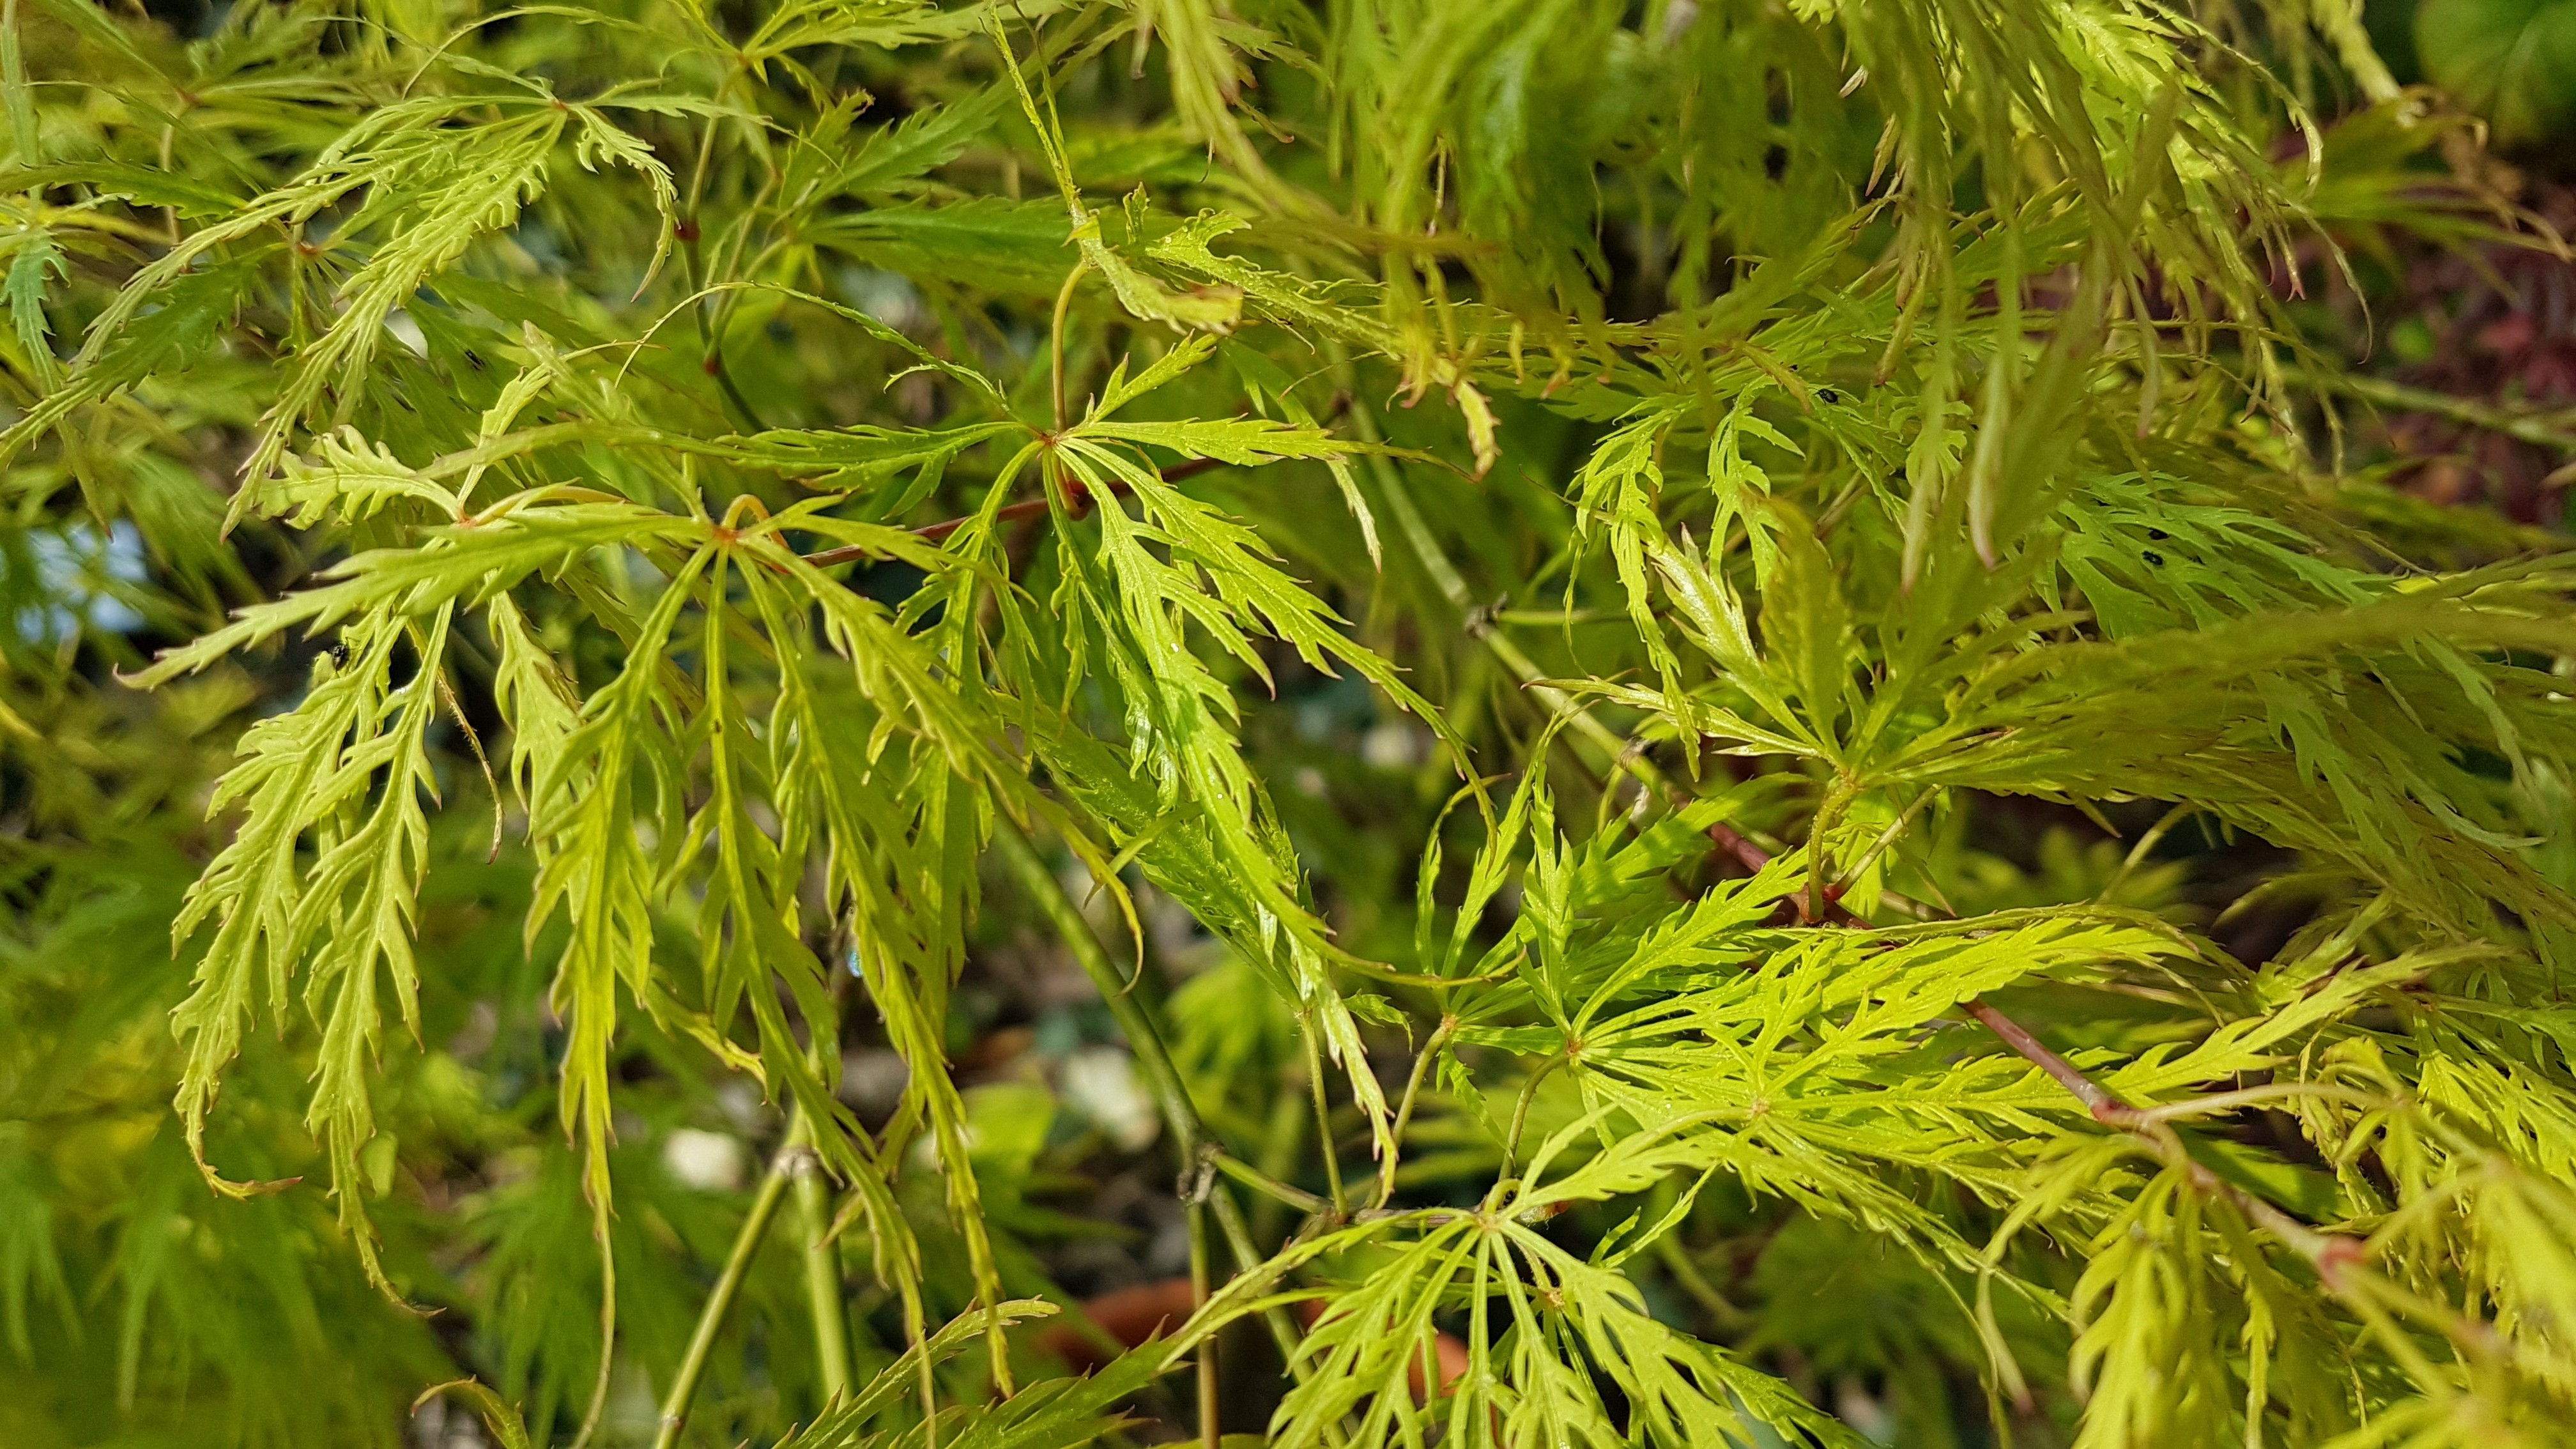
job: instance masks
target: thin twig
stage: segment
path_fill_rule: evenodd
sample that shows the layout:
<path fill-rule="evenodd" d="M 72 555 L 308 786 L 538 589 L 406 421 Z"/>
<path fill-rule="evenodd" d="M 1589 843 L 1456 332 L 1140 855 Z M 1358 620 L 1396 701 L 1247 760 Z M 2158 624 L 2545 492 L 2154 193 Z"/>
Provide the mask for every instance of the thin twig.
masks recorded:
<path fill-rule="evenodd" d="M 1226 1176 L 1285 1205 L 1311 1215 L 1330 1211 L 1330 1202 L 1284 1182 L 1252 1165 L 1208 1145 L 1202 1147 L 1202 1159 Z"/>
<path fill-rule="evenodd" d="M 2290 372 L 2290 380 L 2351 395 L 2369 404 L 2403 411 L 2432 413 L 2538 446 L 2563 452 L 2576 448 L 2576 409 L 2516 407 L 2489 403 L 2409 386 L 2383 378 L 2340 370 L 2312 372 L 2304 370 Z"/>
<path fill-rule="evenodd" d="M 1050 390 L 1054 435 L 1062 435 L 1071 424 L 1064 374 L 1064 334 L 1068 309 L 1087 264 L 1078 262 L 1061 289 L 1055 306 L 1050 337 Z M 863 545 L 846 545 L 805 555 L 805 562 L 821 568 L 878 556 L 878 551 Z M 1221 460 L 1203 457 L 1187 459 L 1157 471 L 1164 483 L 1178 482 L 1226 466 Z M 1043 517 L 1050 512 L 1050 501 L 1043 497 L 1006 505 L 995 511 L 996 523 Z M 936 544 L 974 520 L 973 514 L 939 521 L 908 530 L 917 538 Z M 1132 494 L 1132 484 L 1113 476 L 1103 481 L 1108 491 L 1121 497 Z M 1326 421 L 1334 421 L 1351 405 L 1346 393 L 1337 397 Z M 1077 487 L 1072 493 L 1077 517 L 1088 507 L 1088 491 Z M 1041 440 L 1051 442 L 1053 435 L 1039 434 Z"/>
<path fill-rule="evenodd" d="M 1214 1146 L 1145 1007 L 1135 999 L 1101 941 L 1024 835 L 1006 821 L 997 822 L 993 841 L 1005 864 L 1056 930 L 1109 1007 L 1140 1066 L 1181 1157 L 1180 1191 L 1188 1207 L 1194 1304 L 1205 1304 L 1209 1289 L 1204 1220 L 1210 1197 L 1226 1198 L 1198 1179 L 1214 1167 L 1201 1156 Z M 1214 1340 L 1198 1350 L 1201 1427 L 1207 1449 L 1215 1449 L 1219 1402 Z M 1225 1199 L 1216 1210 L 1222 1225 L 1231 1201 Z M 1239 1254 L 1252 1248 L 1247 1235 L 1236 1247 Z"/>
<path fill-rule="evenodd" d="M 2183 803 L 2174 806 L 2140 837 L 2114 874 L 2095 895 L 2097 900 L 2109 902 L 2118 890 L 2175 825 L 2199 809 L 2195 804 Z"/>
<path fill-rule="evenodd" d="M 1307 1072 L 1331 1203 L 1336 1214 L 1347 1216 L 1349 1205 L 1338 1161 L 1338 1143 L 1332 1131 L 1324 1079 L 1324 1061 L 1319 1038 L 1310 1021 L 1301 1021 L 1300 1025 L 1308 1059 Z"/>
<path fill-rule="evenodd" d="M 826 1400 L 835 1403 L 846 1401 L 852 1393 L 852 1362 L 843 1297 L 840 1249 L 829 1230 L 833 1215 L 820 1159 L 808 1151 L 800 1160 L 795 1171 L 795 1188 L 802 1236 L 809 1310 L 815 1329 L 818 1367 Z"/>
<path fill-rule="evenodd" d="M 1168 1129 L 1183 1152 L 1183 1196 L 1196 1192 L 1196 1165 L 1222 1151 L 1199 1117 L 1149 1011 L 1134 997 L 1102 942 L 1024 836 L 1007 822 L 998 822 L 994 842 L 1005 863 L 1039 906 L 1098 990 L 1137 1058 Z M 1209 1183 L 1206 1201 L 1241 1271 L 1251 1272 L 1266 1261 L 1233 1194 L 1221 1184 Z M 1301 1383 L 1314 1371 L 1298 1352 L 1302 1336 L 1285 1311 L 1273 1305 L 1260 1314 L 1284 1360 Z M 1328 1446 L 1340 1449 L 1342 1437 L 1338 1425 L 1327 1430 Z M 1291 1193 L 1297 1191 L 1262 1174 L 1264 1180 Z M 1247 1164 L 1237 1164 L 1245 1172 L 1256 1172 Z"/>
<path fill-rule="evenodd" d="M 571 1445 L 571 1449 L 588 1449 L 604 1419 L 613 1375 L 617 1320 L 617 1277 L 608 1206 L 604 1196 L 593 1200 L 593 1229 L 600 1262 L 602 1288 L 599 1326 L 601 1343 L 600 1357 L 589 1402 Z"/>
<path fill-rule="evenodd" d="M 2341 1275 L 2361 1261 L 2364 1250 L 2360 1241 L 2345 1235 L 2323 1233 L 2265 1201 L 2224 1181 L 2192 1157 L 2167 1119 L 2176 1114 L 2168 1109 L 2141 1109 L 2131 1105 L 2043 1043 L 2029 1029 L 1982 999 L 1972 998 L 1960 1004 L 1965 1013 L 2072 1095 L 2096 1122 L 2128 1134 L 2167 1167 L 2183 1170 L 2196 1192 L 2223 1199 L 2284 1246 L 2309 1260 L 2332 1292 L 2348 1297 Z M 1733 831 L 1727 831 L 1720 843 L 1755 871 L 1768 863 L 1769 855 Z M 1868 925 L 1836 901 L 1828 908 L 1849 925 Z"/>
<path fill-rule="evenodd" d="M 2359 1245 L 2349 1238 L 2322 1234 L 2266 1203 L 2234 1188 L 2188 1157 L 2170 1127 L 2151 1119 L 2084 1074 L 2006 1014 L 1979 999 L 1961 1005 L 1966 1013 L 2069 1091 L 2099 1123 L 2130 1132 L 2170 1165 L 2184 1164 L 2196 1189 L 2227 1197 L 2249 1218 L 2316 1264 L 2328 1279 L 2341 1267 L 2359 1259 Z M 1384 459 L 1372 454 L 1369 461 L 1402 531 L 1442 593 L 1469 618 L 1469 632 L 1522 681 L 1530 694 L 1608 754 L 1612 768 L 1626 771 L 1648 787 L 1679 796 L 1660 770 L 1569 696 L 1547 683 L 1534 661 L 1486 622 L 1474 607 L 1472 593 L 1415 508 L 1398 472 Z M 1757 874 L 1773 857 L 1739 832 L 1721 823 L 1707 828 L 1711 841 Z M 1867 925 L 1840 904 L 1840 883 L 1816 893 L 1817 913 Z M 1564 1061 L 1553 1057 L 1524 1088 L 1508 1153 L 1514 1151 L 1536 1079 Z M 1378 441 L 1374 420 L 1364 406 L 1352 405 L 1354 424 L 1364 440 Z M 1800 901 L 1801 916 L 1808 915 L 1808 901 Z"/>
<path fill-rule="evenodd" d="M 1834 883 L 1825 888 L 1828 899 L 1838 900 L 1858 878 L 1899 839 L 1918 813 L 1938 795 L 1938 787 L 1927 787 L 1923 794 L 1903 810 L 1853 863 L 1843 868 Z"/>
<path fill-rule="evenodd" d="M 1676 1235 L 1667 1233 L 1656 1238 L 1654 1251 L 1669 1273 L 1723 1328 L 1739 1328 L 1749 1321 L 1749 1315 L 1716 1288 L 1682 1248 Z"/>
<path fill-rule="evenodd" d="M 1202 1144 L 1211 1141 L 1177 1069 L 1145 1009 L 1095 933 L 1025 835 L 1007 822 L 997 822 L 992 841 L 1004 864 L 1058 934 L 1107 1005 L 1144 1074 L 1147 1087 L 1181 1153 L 1184 1174 L 1195 1171 Z"/>
<path fill-rule="evenodd" d="M 806 1120 L 800 1114 L 791 1123 L 787 1137 L 765 1174 L 720 1275 L 703 1306 L 679 1370 L 663 1402 L 654 1449 L 674 1449 L 707 1366 L 716 1339 L 759 1246 L 802 1160 L 811 1157 Z"/>
<path fill-rule="evenodd" d="M 2134 1131 L 2146 1124 L 2146 1117 L 2039 1041 L 2029 1030 L 1983 1000 L 1971 998 L 1961 1008 L 2017 1053 L 2037 1066 L 2084 1105 L 2090 1115 L 2101 1124 Z"/>
<path fill-rule="evenodd" d="M 1444 1015 L 1441 1024 L 1417 1055 L 1389 1135 L 1389 1143 L 1400 1145 L 1416 1103 L 1419 1091 L 1431 1063 L 1461 1023 L 1456 1015 Z M 1394 1191 L 1399 1152 L 1390 1149 L 1381 1168 L 1379 1187 L 1372 1207 L 1382 1209 L 1388 1205 Z"/>
<path fill-rule="evenodd" d="M 867 545 L 845 545 L 804 555 L 804 562 L 819 568 L 883 556 L 880 550 Z M 993 516 L 997 523 L 1044 517 L 1052 507 L 1047 499 L 1037 498 L 1006 505 L 996 510 Z M 1160 471 L 1163 482 L 1170 483 L 1193 477 L 1226 465 L 1213 458 L 1188 459 Z M 955 517 L 910 529 L 910 534 L 926 542 L 939 543 L 974 519 L 974 515 Z M 1114 476 L 1104 482 L 1107 491 L 1117 496 L 1128 496 L 1133 486 Z"/>
<path fill-rule="evenodd" d="M 1054 306 L 1050 339 L 1050 387 L 1054 428 L 1059 435 L 1069 426 L 1069 413 L 1064 374 L 1065 335 L 1068 312 L 1079 283 L 1088 267 L 1088 258 L 1076 260 L 1060 290 Z"/>
<path fill-rule="evenodd" d="M 1219 1449 L 1222 1435 L 1221 1396 L 1217 1338 L 1211 1335 L 1194 1354 L 1201 1449 Z M 1192 1314 L 1204 1308 L 1212 1295 L 1210 1248 L 1206 1226 L 1208 1185 L 1192 1191 L 1186 1199 Z"/>
<path fill-rule="evenodd" d="M 2245 1217 L 2316 1266 L 2329 1287 L 2341 1296 L 2340 1273 L 2359 1262 L 2363 1251 L 2358 1239 L 2321 1232 L 2269 1203 L 2229 1184 L 2191 1157 L 2167 1119 L 2176 1114 L 2169 1109 L 2141 1109 L 2131 1105 L 2043 1043 L 2029 1029 L 1979 997 L 1960 1003 L 1964 1012 L 2072 1095 L 2096 1122 L 2124 1132 L 2147 1147 L 2165 1166 L 2183 1170 L 2197 1192 L 2226 1199 Z M 1711 828 L 1711 836 L 1756 872 L 1770 859 L 1758 846 L 1722 826 Z M 1836 901 L 1828 908 L 1849 925 L 1868 925 Z"/>
<path fill-rule="evenodd" d="M 865 545 L 846 545 L 804 555 L 804 561 L 819 568 L 881 556 L 880 551 Z M 1168 484 L 1183 481 L 1229 465 L 1218 459 L 1203 457 L 1182 460 L 1157 471 L 1161 481 Z M 1005 505 L 994 512 L 995 523 L 1043 517 L 1050 512 L 1050 502 L 1043 497 Z M 975 519 L 975 515 L 964 515 L 913 528 L 907 531 L 924 542 L 939 543 Z M 1115 475 L 1102 481 L 1106 491 L 1115 496 L 1131 496 L 1133 485 Z M 1338 398 L 1326 421 L 1332 421 L 1349 407 L 1348 398 Z M 1087 492 L 1075 495 L 1077 517 L 1087 505 Z"/>
<path fill-rule="evenodd" d="M 1539 1086 L 1556 1069 L 1567 1064 L 1570 1059 L 1568 1055 L 1560 1053 L 1551 1056 L 1527 1078 L 1516 1102 L 1508 1135 L 1504 1144 L 1503 1167 L 1506 1180 L 1514 1170 L 1529 1112 Z"/>

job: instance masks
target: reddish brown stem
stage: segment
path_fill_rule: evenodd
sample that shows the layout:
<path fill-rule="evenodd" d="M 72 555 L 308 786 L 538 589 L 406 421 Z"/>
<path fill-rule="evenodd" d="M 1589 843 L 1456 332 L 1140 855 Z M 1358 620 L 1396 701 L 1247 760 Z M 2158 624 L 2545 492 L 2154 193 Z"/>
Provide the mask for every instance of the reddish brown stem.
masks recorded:
<path fill-rule="evenodd" d="M 1757 873 L 1769 864 L 1771 856 L 1747 838 L 1722 823 L 1709 825 L 1706 833 L 1718 847 L 1729 852 L 1750 871 Z"/>
<path fill-rule="evenodd" d="M 2036 1065 L 2079 1100 L 2098 1123 L 2130 1130 L 2144 1126 L 2143 1115 L 2042 1043 L 2033 1033 L 1999 1010 L 1977 998 L 1963 1003 L 1963 1010 L 2021 1056 Z M 1757 873 L 1771 862 L 1770 855 L 1740 833 L 1721 823 L 1707 827 L 1709 839 L 1747 868 Z M 1828 911 L 1848 925 L 1866 924 L 1839 903 L 1839 891 L 1828 891 Z"/>
<path fill-rule="evenodd" d="M 2134 1130 L 2145 1124 L 2144 1116 L 2037 1039 L 2028 1029 L 1978 998 L 1962 1004 L 1965 1011 L 2020 1055 L 2036 1065 L 2084 1104 L 2095 1120 L 2105 1125 Z"/>
<path fill-rule="evenodd" d="M 875 556 L 875 551 L 861 545 L 848 545 L 805 555 L 806 562 L 818 566 L 830 566 Z M 1167 483 L 1181 481 L 1227 465 L 1215 458 L 1196 458 L 1183 461 L 1159 472 L 1160 479 Z M 929 542 L 940 542 L 972 520 L 971 514 L 910 529 L 915 536 Z M 1011 521 L 1043 515 L 1049 510 L 1045 499 L 1034 499 L 1004 506 L 996 512 L 996 521 Z M 1350 400 L 1347 394 L 1336 394 L 1326 416 L 1328 421 L 1337 419 L 1347 410 Z M 1132 486 L 1114 477 L 1108 483 L 1109 491 L 1121 497 L 1132 493 Z M 1086 502 L 1077 487 L 1077 505 Z M 1054 435 L 1040 435 L 1051 444 Z"/>
<path fill-rule="evenodd" d="M 845 545 L 805 555 L 805 562 L 820 568 L 878 556 L 878 550 L 866 545 Z M 995 522 L 1009 522 L 1039 517 L 1049 512 L 1049 502 L 1041 497 L 1007 505 L 995 510 Z M 971 514 L 909 529 L 915 538 L 934 543 L 942 541 L 974 519 Z M 1163 470 L 1160 476 L 1164 482 L 1176 482 L 1223 466 L 1217 459 L 1190 459 Z M 1113 477 L 1107 487 L 1112 494 L 1125 496 L 1132 492 L 1132 486 Z"/>
<path fill-rule="evenodd" d="M 1711 824 L 1706 833 L 1714 843 L 1728 852 L 1749 871 L 1757 873 L 1770 863 L 1772 857 L 1749 839 L 1723 824 Z M 1840 907 L 1840 900 L 1848 888 L 1846 884 L 1838 882 L 1825 887 L 1822 893 L 1829 912 L 1840 915 L 1848 924 L 1860 924 L 1858 918 Z M 1807 897 L 1802 893 L 1793 903 L 1802 922 L 1812 922 Z"/>
<path fill-rule="evenodd" d="M 2225 1182 L 2189 1156 L 2170 1127 L 2153 1120 L 2074 1066 L 2014 1019 L 1978 998 L 1962 1002 L 1962 1010 L 2018 1055 L 2031 1062 L 2080 1102 L 2097 1123 L 2126 1133 L 2147 1145 L 2162 1161 L 2182 1166 L 2196 1192 L 2226 1199 L 2283 1244 L 2313 1262 L 2330 1291 L 2343 1292 L 2342 1274 L 2365 1259 L 2366 1250 L 2358 1239 L 2319 1232 L 2271 1204 Z M 1721 823 L 1706 830 L 1713 843 L 1751 871 L 1758 872 L 1772 860 L 1758 845 Z M 1849 925 L 1867 924 L 1838 903 L 1839 891 L 1828 892 L 1828 913 Z M 1806 918 L 1802 897 L 1800 916 Z"/>

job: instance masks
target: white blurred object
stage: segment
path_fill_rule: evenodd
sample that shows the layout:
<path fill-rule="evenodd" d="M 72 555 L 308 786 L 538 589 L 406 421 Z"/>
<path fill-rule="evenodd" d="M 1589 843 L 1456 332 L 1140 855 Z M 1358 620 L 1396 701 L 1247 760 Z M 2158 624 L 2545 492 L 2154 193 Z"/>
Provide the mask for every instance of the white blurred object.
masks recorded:
<path fill-rule="evenodd" d="M 1097 1047 L 1078 1050 L 1065 1059 L 1060 1070 L 1059 1090 L 1067 1106 L 1097 1127 L 1123 1151 L 1136 1152 L 1154 1142 L 1161 1126 L 1153 1103 L 1138 1080 L 1131 1057 L 1117 1048 Z"/>
<path fill-rule="evenodd" d="M 445 1398 L 431 1397 L 421 1403 L 411 1415 L 411 1433 L 416 1449 L 487 1449 L 487 1441 L 480 1425 L 471 1409 L 453 1406 Z"/>
<path fill-rule="evenodd" d="M 1675 0 L 1663 19 L 1661 42 L 1668 47 L 1680 41 L 1699 17 L 1700 7 L 1698 0 Z"/>
<path fill-rule="evenodd" d="M 383 324 L 386 330 L 416 356 L 427 356 L 426 338 L 418 322 L 405 311 L 397 309 L 387 315 Z"/>
<path fill-rule="evenodd" d="M 890 1116 L 899 1106 L 909 1083 L 909 1068 L 898 1053 L 881 1048 L 847 1050 L 843 1056 L 838 1094 L 841 1100 L 869 1116 L 881 1118 Z"/>
<path fill-rule="evenodd" d="M 904 275 L 871 267 L 842 268 L 837 277 L 841 292 L 858 308 L 895 329 L 909 331 L 934 321 L 917 288 Z"/>
<path fill-rule="evenodd" d="M 745 1152 L 740 1141 L 731 1135 L 681 1127 L 668 1134 L 662 1152 L 663 1164 L 675 1180 L 690 1188 L 705 1191 L 728 1191 L 740 1188 L 745 1172 Z"/>
<path fill-rule="evenodd" d="M 1400 770 L 1412 767 L 1423 758 L 1422 740 L 1416 727 L 1403 720 L 1383 720 L 1368 730 L 1359 741 L 1359 755 L 1365 764 L 1381 770 Z"/>
<path fill-rule="evenodd" d="M 1112 893 L 1101 888 L 1083 862 L 1076 859 L 1069 861 L 1057 874 L 1059 884 L 1094 930 L 1114 940 L 1125 934 L 1124 916 Z"/>
<path fill-rule="evenodd" d="M 1869 1392 L 1856 1376 L 1845 1375 L 1837 1381 L 1835 1410 L 1848 1426 L 1865 1438 L 1876 1444 L 1891 1445 L 1896 1442 L 1896 1424 L 1888 1408 Z"/>

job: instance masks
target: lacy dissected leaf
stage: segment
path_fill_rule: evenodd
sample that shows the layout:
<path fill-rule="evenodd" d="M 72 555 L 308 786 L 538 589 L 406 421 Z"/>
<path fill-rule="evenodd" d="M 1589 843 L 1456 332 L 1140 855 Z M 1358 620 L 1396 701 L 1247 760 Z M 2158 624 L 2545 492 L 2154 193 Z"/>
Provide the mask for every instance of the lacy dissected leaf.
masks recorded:
<path fill-rule="evenodd" d="M 0 1017 L 0 1392 L 37 1440 L 345 1444 L 468 1432 L 604 1443 L 644 1383 L 672 1440 L 1008 1449 L 1166 1437 L 1213 1352 L 1219 1425 L 1240 1427 L 1251 1332 L 1280 1346 L 1279 1445 L 1942 1444 L 2033 1433 L 2082 1445 L 2553 1443 L 2576 1406 L 2576 1076 L 2571 582 L 2549 529 L 2432 497 L 2558 449 L 2546 311 L 2422 294 L 2421 277 L 2545 263 L 2556 243 L 2489 194 L 2474 122 L 2400 90 L 2351 4 L 1992 0 L 1752 3 L 779 0 L 743 6 L 234 6 L 201 15 L 25 0 L 4 17 L 9 512 L 0 522 Z M 1208 1301 L 1124 1356 L 1038 1305 L 1188 1262 Z M 2549 27 L 2460 14 L 2425 28 L 2437 72 L 2492 53 L 2505 133 L 2543 117 L 2512 92 Z M 2532 402 L 2454 398 L 2391 379 L 2387 354 L 2527 372 Z M 2412 413 L 2345 433 L 2306 388 Z M 407 1430 L 391 1414 L 425 1382 L 454 1395 Z"/>

